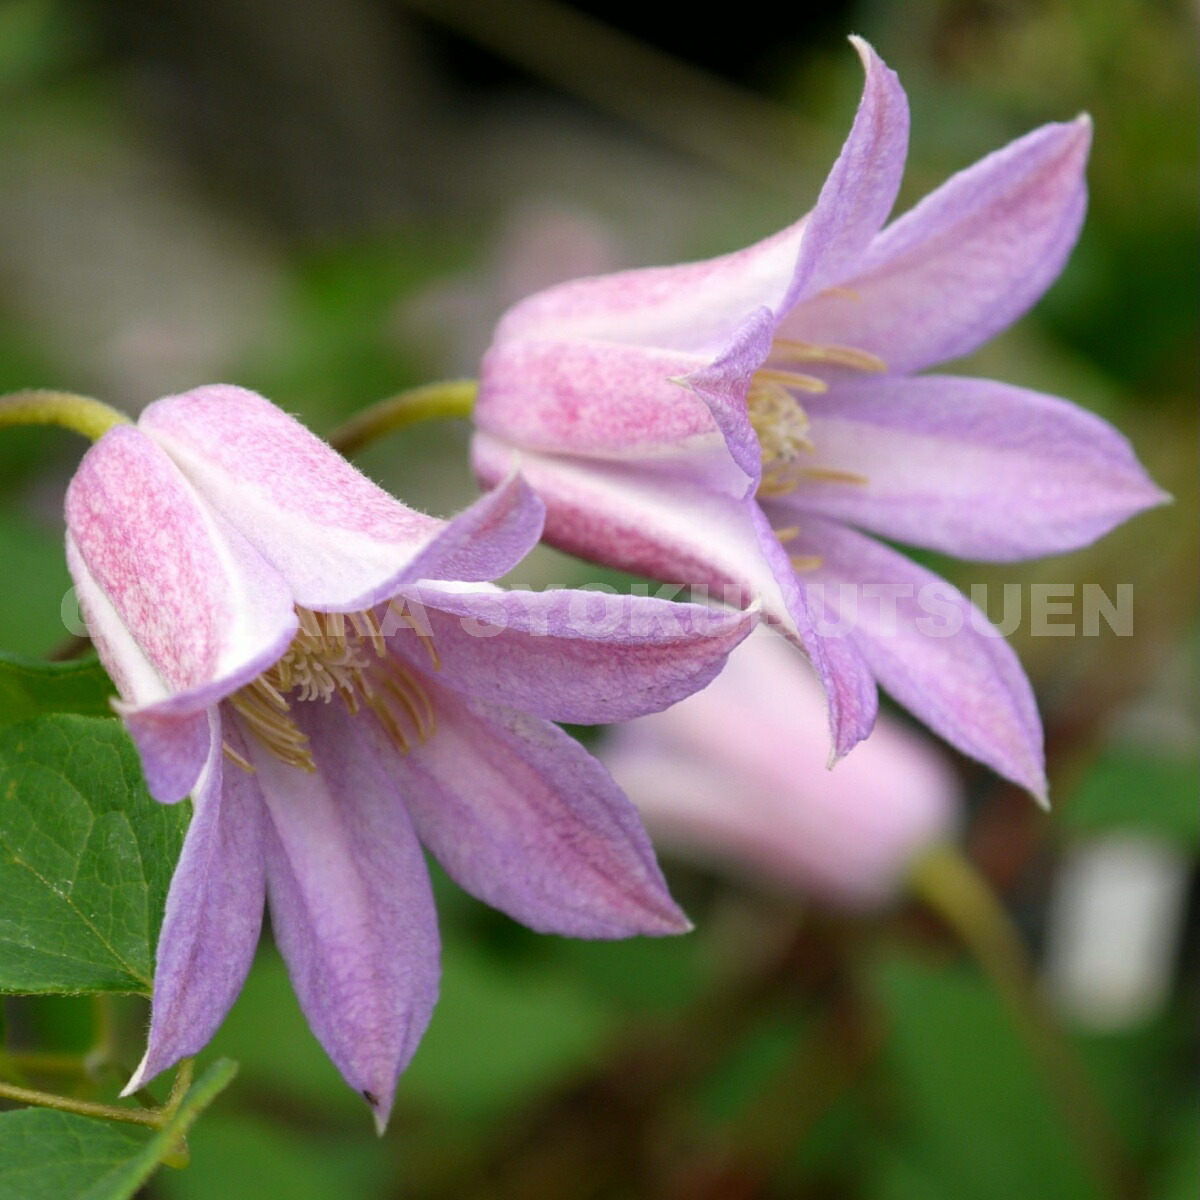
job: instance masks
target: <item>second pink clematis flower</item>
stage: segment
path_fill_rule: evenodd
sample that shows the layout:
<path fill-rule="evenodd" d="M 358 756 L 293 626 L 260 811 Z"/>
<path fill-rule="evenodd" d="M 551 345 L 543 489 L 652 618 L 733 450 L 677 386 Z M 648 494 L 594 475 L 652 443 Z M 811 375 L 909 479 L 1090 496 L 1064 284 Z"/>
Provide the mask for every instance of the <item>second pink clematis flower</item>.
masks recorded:
<path fill-rule="evenodd" d="M 899 81 L 868 45 L 854 38 L 867 74 L 852 130 L 810 214 L 749 249 L 709 261 L 580 280 L 531 296 L 506 313 L 482 365 L 473 454 L 476 472 L 489 485 L 502 479 L 514 447 L 522 448 L 522 473 L 547 504 L 546 538 L 570 552 L 661 580 L 704 587 L 744 603 L 760 597 L 765 617 L 807 653 L 825 687 L 835 757 L 843 755 L 873 728 L 879 685 L 950 743 L 1043 798 L 1046 790 L 1040 722 L 1029 683 L 1009 646 L 960 592 L 870 534 L 971 559 L 1005 561 L 1066 551 L 1089 543 L 1133 514 L 1163 501 L 1123 437 L 1104 422 L 1063 400 L 990 380 L 913 373 L 972 351 L 1021 316 L 1058 275 L 1077 237 L 1086 205 L 1084 171 L 1092 132 L 1087 117 L 1038 129 L 966 169 L 886 228 L 906 157 L 909 110 Z"/>
<path fill-rule="evenodd" d="M 754 622 L 754 616 L 656 600 L 576 592 L 506 593 L 486 582 L 513 567 L 540 538 L 544 507 L 515 475 L 449 523 L 412 511 L 390 497 L 286 414 L 252 392 L 216 385 L 157 401 L 133 424 L 111 428 L 85 456 L 67 494 L 67 554 L 85 621 L 123 699 L 119 708 L 139 749 L 151 794 L 164 803 L 192 795 L 194 813 L 171 886 L 157 952 L 149 1045 L 127 1092 L 208 1043 L 238 993 L 252 961 L 267 901 L 275 935 L 309 1024 L 351 1086 L 364 1095 L 382 1129 L 398 1079 L 430 1020 L 437 992 L 440 944 L 422 843 L 463 888 L 538 931 L 599 938 L 680 932 L 689 926 L 668 893 L 636 811 L 599 763 L 551 721 L 600 722 L 655 712 L 708 683 Z"/>

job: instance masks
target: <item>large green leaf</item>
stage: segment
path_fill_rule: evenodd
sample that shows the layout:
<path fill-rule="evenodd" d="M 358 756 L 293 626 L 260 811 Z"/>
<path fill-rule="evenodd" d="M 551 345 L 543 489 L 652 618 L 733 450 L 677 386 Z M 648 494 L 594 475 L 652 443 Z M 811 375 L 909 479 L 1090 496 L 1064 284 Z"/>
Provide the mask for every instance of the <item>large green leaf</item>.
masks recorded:
<path fill-rule="evenodd" d="M 94 657 L 79 661 L 55 663 L 0 652 L 0 727 L 47 713 L 68 712 L 94 716 L 112 716 L 109 700 L 115 690 L 105 671 Z"/>
<path fill-rule="evenodd" d="M 190 1088 L 168 1125 L 157 1131 L 43 1109 L 26 1109 L 0 1115 L 0 1200 L 129 1200 L 183 1137 L 199 1115 L 236 1075 L 236 1063 L 220 1059 Z"/>
<path fill-rule="evenodd" d="M 153 802 L 145 788 L 136 753 L 119 722 L 95 717 L 52 715 L 0 729 L 0 992 L 150 991 L 153 955 L 167 890 L 188 820 L 187 805 L 168 807 Z"/>

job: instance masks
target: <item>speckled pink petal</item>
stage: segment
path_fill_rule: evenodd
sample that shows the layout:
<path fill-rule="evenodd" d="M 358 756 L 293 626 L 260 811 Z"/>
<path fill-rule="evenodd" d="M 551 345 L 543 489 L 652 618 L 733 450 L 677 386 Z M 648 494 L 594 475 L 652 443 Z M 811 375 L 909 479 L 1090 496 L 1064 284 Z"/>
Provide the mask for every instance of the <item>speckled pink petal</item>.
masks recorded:
<path fill-rule="evenodd" d="M 138 426 L 166 450 L 205 501 L 239 531 L 285 579 L 296 604 L 315 609 L 351 611 L 385 599 L 410 560 L 438 531 L 442 523 L 400 504 L 289 415 L 255 393 L 231 386 L 213 385 L 157 401 L 143 412 Z"/>
<path fill-rule="evenodd" d="M 87 452 L 69 486 L 65 503 L 69 560 L 102 657 L 126 699 L 139 705 L 185 690 L 230 680 L 229 691 L 283 654 L 297 623 L 285 584 L 242 538 L 211 512 L 162 450 L 138 428 L 118 425 Z"/>
<path fill-rule="evenodd" d="M 880 234 L 848 275 L 837 282 L 851 291 L 817 296 L 793 309 L 779 330 L 785 337 L 855 346 L 881 356 L 895 374 L 911 372 L 969 353 L 1019 318 L 1058 276 L 1077 238 L 1087 204 L 1084 171 L 1090 144 L 1091 122 L 1083 116 L 1072 123 L 1045 125 L 958 174 Z"/>
<path fill-rule="evenodd" d="M 513 444 L 547 453 L 583 455 L 600 458 L 630 457 L 662 464 L 660 469 L 690 477 L 716 473 L 733 493 L 745 494 L 747 476 L 734 468 L 706 400 L 681 381 L 708 366 L 708 360 L 695 355 L 599 341 L 555 341 L 530 339 L 500 342 L 489 351 L 482 364 L 480 394 L 474 417 L 479 428 Z"/>
<path fill-rule="evenodd" d="M 184 1057 L 198 1053 L 214 1035 L 239 992 L 252 963 L 264 912 L 265 889 L 263 839 L 265 814 L 255 777 L 223 760 L 222 743 L 226 739 L 243 754 L 247 750 L 236 729 L 218 724 L 204 776 L 194 796 L 194 813 L 170 887 L 157 949 L 152 1012 L 147 1052 L 122 1094 L 129 1095 Z"/>
<path fill-rule="evenodd" d="M 363 1095 L 381 1132 L 387 1122 L 398 1077 L 411 1058 L 429 1022 L 437 995 L 440 949 L 430 881 L 391 765 L 396 753 L 384 742 L 379 725 L 362 714 L 352 717 L 341 703 L 295 703 L 294 719 L 308 737 L 318 772 L 308 773 L 282 763 L 253 742 L 248 745 L 271 818 L 266 839 L 267 886 L 273 931 L 310 1027 L 350 1086 Z"/>
<path fill-rule="evenodd" d="M 1137 512 L 1166 500 L 1139 464 L 1127 440 L 1103 420 L 1063 400 L 989 380 L 933 376 L 909 379 L 893 377 L 840 381 L 830 393 L 806 401 L 815 452 L 805 465 L 833 473 L 823 480 L 817 473 L 791 493 L 765 505 L 779 523 L 801 523 L 808 511 L 853 524 L 895 540 L 929 547 L 964 558 L 1006 561 L 1062 552 L 1089 544 Z M 838 481 L 839 471 L 859 475 L 862 481 Z"/>
<path fill-rule="evenodd" d="M 458 695 L 426 676 L 421 680 L 434 706 L 435 728 L 431 738 L 396 759 L 395 769 L 418 834 L 453 879 L 467 891 L 537 931 L 593 938 L 618 938 L 639 934 L 662 935 L 687 931 L 689 924 L 670 896 L 637 813 L 598 762 L 579 743 L 552 724 L 515 710 Z"/>

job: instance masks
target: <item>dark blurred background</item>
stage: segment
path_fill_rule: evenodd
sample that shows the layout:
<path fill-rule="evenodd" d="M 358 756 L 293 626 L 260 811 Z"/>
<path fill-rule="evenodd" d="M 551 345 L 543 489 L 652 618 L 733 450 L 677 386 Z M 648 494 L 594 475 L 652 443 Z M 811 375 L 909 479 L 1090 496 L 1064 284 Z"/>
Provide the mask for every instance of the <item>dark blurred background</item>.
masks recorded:
<path fill-rule="evenodd" d="M 964 763 L 969 848 L 1018 921 L 1126 1147 L 1130 1198 L 1193 1200 L 1198 1190 L 1195 1077 L 1197 776 L 1197 11 L 1194 3 L 1147 0 L 934 0 L 774 5 L 744 2 L 714 18 L 666 5 L 545 0 L 193 0 L 7 0 L 0 4 L 0 392 L 34 385 L 81 391 L 133 412 L 159 395 L 218 379 L 256 388 L 325 433 L 357 408 L 415 382 L 473 370 L 496 316 L 519 296 L 563 277 L 731 250 L 793 220 L 810 205 L 849 125 L 862 77 L 845 35 L 862 33 L 900 74 L 914 109 L 904 208 L 951 173 L 1037 124 L 1090 110 L 1096 123 L 1089 221 L 1069 269 L 1034 314 L 962 368 L 1068 397 L 1116 422 L 1175 501 L 1079 555 L 1003 569 L 939 563 L 958 582 L 1133 583 L 1134 637 L 1014 638 L 1038 689 L 1048 730 L 1055 809 L 1051 816 Z M 536 938 L 438 882 L 447 961 L 442 1001 L 382 1142 L 307 1032 L 270 944 L 214 1049 L 243 1061 L 242 1076 L 193 1134 L 193 1166 L 161 1173 L 145 1194 L 165 1200 L 493 1197 L 811 1198 L 815 1200 L 1065 1200 L 1101 1196 L 1067 1140 L 1039 1072 L 992 992 L 944 926 L 912 904 L 867 921 L 669 863 L 673 885 L 699 928 L 684 940 L 605 945 Z M 63 642 L 60 496 L 81 448 L 51 430 L 0 438 L 0 648 L 46 655 Z M 1056 924 L 1069 881 L 1099 852 L 1123 853 L 1172 897 L 1151 932 L 1163 945 L 1132 1001 L 1093 1004 L 1066 985 Z M 471 497 L 464 427 L 410 430 L 364 452 L 362 466 L 411 503 L 448 514 Z M 90 1016 L 82 1000 L 9 1001 L 14 1028 L 44 1046 L 86 1045 Z M 525 582 L 580 584 L 598 573 L 546 550 L 524 572 Z M 132 1000 L 123 1012 L 133 1059 L 144 1013 Z"/>

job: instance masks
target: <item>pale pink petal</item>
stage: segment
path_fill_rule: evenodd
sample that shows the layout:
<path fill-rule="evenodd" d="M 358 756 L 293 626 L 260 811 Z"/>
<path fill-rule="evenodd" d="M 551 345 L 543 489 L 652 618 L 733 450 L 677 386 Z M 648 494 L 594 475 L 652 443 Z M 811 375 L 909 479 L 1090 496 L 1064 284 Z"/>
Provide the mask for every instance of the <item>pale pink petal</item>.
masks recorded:
<path fill-rule="evenodd" d="M 1046 789 L 1041 725 L 1031 687 L 1014 652 L 978 609 L 948 583 L 894 551 L 853 530 L 810 516 L 792 545 L 822 561 L 804 575 L 807 590 L 822 589 L 824 601 L 849 630 L 841 635 L 855 646 L 886 691 L 944 739 L 1044 800 Z"/>
<path fill-rule="evenodd" d="M 255 777 L 223 760 L 223 739 L 244 755 L 246 747 L 236 729 L 217 721 L 209 759 L 193 798 L 194 812 L 171 884 L 157 950 L 151 1022 L 147 1052 L 122 1094 L 129 1095 L 182 1058 L 198 1053 L 210 1041 L 240 990 L 252 963 L 262 921 L 265 895 L 263 840 L 265 813 Z"/>
<path fill-rule="evenodd" d="M 1018 319 L 1058 276 L 1077 238 L 1086 206 L 1084 170 L 1090 143 L 1091 123 L 1083 116 L 1073 123 L 1043 126 L 963 171 L 882 232 L 854 270 L 837 283 L 852 290 L 817 296 L 793 309 L 779 330 L 784 336 L 811 342 L 846 344 L 880 355 L 894 373 L 905 373 L 969 353 Z"/>
<path fill-rule="evenodd" d="M 667 891 L 648 839 L 635 810 L 597 761 L 576 741 L 550 723 L 512 709 L 458 695 L 426 676 L 422 682 L 433 704 L 436 724 L 431 738 L 397 758 L 396 769 L 419 836 L 455 881 L 478 898 L 538 931 L 594 938 L 618 938 L 639 934 L 664 935 L 690 928 Z"/>
<path fill-rule="evenodd" d="M 814 471 L 794 492 L 764 505 L 779 523 L 801 523 L 808 511 L 849 523 L 900 541 L 933 548 L 964 558 L 1006 561 L 1062 552 L 1087 545 L 1139 511 L 1163 502 L 1167 497 L 1149 479 L 1126 439 L 1106 422 L 1063 400 L 992 381 L 937 376 L 840 381 L 830 393 L 806 401 L 815 453 L 805 464 Z M 846 471 L 862 480 L 838 480 Z"/>
<path fill-rule="evenodd" d="M 557 721 L 591 724 L 622 720 L 660 709 L 705 686 L 720 671 L 730 650 L 751 631 L 755 615 L 642 596 L 615 595 L 600 591 L 558 589 L 545 592 L 447 589 L 429 585 L 407 589 L 397 603 L 413 606 L 414 621 L 423 619 L 437 656 L 437 678 L 457 690 Z M 402 625 L 392 639 L 393 646 L 418 668 L 429 666 L 428 649 L 411 629 Z"/>
<path fill-rule="evenodd" d="M 296 604 L 310 608 L 347 611 L 364 608 L 387 595 L 409 561 L 440 530 L 441 522 L 401 505 L 290 416 L 257 394 L 233 386 L 213 385 L 157 401 L 144 411 L 138 425 L 170 454 L 208 506 L 226 518 L 286 580 Z"/>
<path fill-rule="evenodd" d="M 365 1098 L 381 1131 L 386 1123 L 399 1074 L 410 1060 L 428 1024 L 436 999 L 439 970 L 439 942 L 430 883 L 421 852 L 399 793 L 391 763 L 395 755 L 375 723 L 361 714 L 352 717 L 340 702 L 294 704 L 293 717 L 310 740 L 316 774 L 287 766 L 253 742 L 249 748 L 270 816 L 266 842 L 267 884 L 273 931 L 309 1025 L 348 1083 Z"/>

